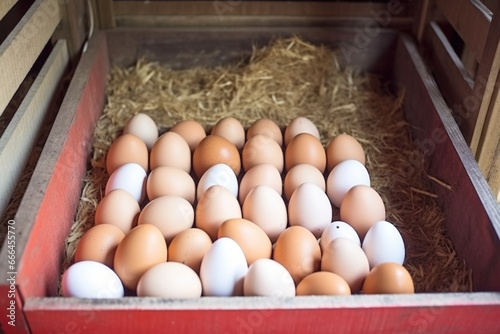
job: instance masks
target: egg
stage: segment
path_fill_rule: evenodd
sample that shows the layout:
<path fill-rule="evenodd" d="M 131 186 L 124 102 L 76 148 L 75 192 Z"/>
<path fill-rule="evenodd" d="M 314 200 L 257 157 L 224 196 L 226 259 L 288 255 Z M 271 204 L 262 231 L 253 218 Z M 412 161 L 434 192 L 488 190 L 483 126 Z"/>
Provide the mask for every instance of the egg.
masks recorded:
<path fill-rule="evenodd" d="M 385 206 L 383 201 L 379 194 L 371 187 L 363 185 L 358 185 L 352 187 L 345 195 L 341 203 L 340 210 L 340 219 L 346 222 L 354 228 L 362 240 L 364 238 L 368 230 L 378 221 L 385 220 L 386 216 Z"/>
<path fill-rule="evenodd" d="M 124 296 L 124 288 L 119 278 L 114 271 L 107 266 L 99 262 L 93 261 L 81 261 L 72 265 L 63 273 L 61 281 L 62 291 L 62 295 L 66 297 L 87 298 L 99 299 L 104 298 L 120 298 Z"/>
<path fill-rule="evenodd" d="M 193 156 L 193 169 L 197 177 L 201 177 L 209 168 L 217 164 L 225 164 L 232 168 L 236 176 L 239 175 L 241 168 L 241 161 L 239 152 L 235 145 L 226 139 L 226 138 L 215 135 L 208 135 L 200 142 L 194 151 Z"/>
<path fill-rule="evenodd" d="M 361 185 L 370 186 L 370 176 L 365 166 L 356 160 L 347 160 L 340 163 L 330 172 L 326 181 L 326 191 L 330 200 L 336 207 L 340 207 L 342 200 L 349 189 L 357 185 Z"/>
<path fill-rule="evenodd" d="M 283 265 L 291 275 L 295 283 L 297 284 L 306 276 L 320 269 L 321 259 L 321 251 L 317 240 L 311 232 L 303 227 L 299 226 L 291 226 L 281 233 L 275 244 L 273 254 L 273 259 Z"/>
<path fill-rule="evenodd" d="M 212 241 L 208 234 L 199 228 L 191 228 L 181 232 L 175 236 L 168 246 L 168 262 L 177 262 L 182 263 L 188 266 L 198 274 L 199 274 L 200 265 L 203 258 L 212 245 Z"/>
<path fill-rule="evenodd" d="M 118 227 L 108 224 L 102 224 L 94 226 L 84 233 L 77 245 L 74 258 L 74 262 L 78 262 L 88 260 L 99 262 L 104 264 L 112 268 L 113 264 L 114 255 L 117 247 L 125 235 Z"/>
<path fill-rule="evenodd" d="M 321 261 L 321 270 L 335 273 L 344 279 L 348 284 L 352 293 L 358 293 L 361 289 L 365 278 L 368 274 L 369 270 L 369 264 L 365 254 L 361 248 L 356 243 L 349 239 L 341 237 L 339 237 L 330 242 L 327 248 L 323 251 L 323 255 Z"/>
<path fill-rule="evenodd" d="M 123 233 L 127 233 L 129 231 L 137 224 L 137 220 L 140 212 L 140 207 L 137 201 L 129 192 L 122 189 L 116 189 L 111 191 L 101 199 L 96 209 L 94 221 L 96 225 L 103 224 L 110 224 L 119 228 Z"/>
<path fill-rule="evenodd" d="M 287 212 L 285 204 L 280 194 L 270 187 L 266 185 L 259 185 L 250 191 L 245 200 L 242 207 L 243 218 L 251 221 L 260 227 L 268 236 L 273 243 L 278 237 L 285 229 L 287 225 Z"/>
<path fill-rule="evenodd" d="M 189 173 L 179 168 L 168 166 L 160 166 L 151 171 L 147 179 L 146 186 L 147 196 L 149 200 L 153 200 L 156 198 L 169 195 L 182 197 L 192 204 L 194 204 L 196 191 L 195 182 Z"/>
<path fill-rule="evenodd" d="M 356 160 L 360 162 L 365 166 L 365 153 L 363 148 L 359 142 L 353 137 L 347 134 L 339 134 L 331 139 L 328 143 L 326 148 L 327 166 L 327 172 L 329 172 L 337 165 L 341 162 L 347 160 Z"/>
<path fill-rule="evenodd" d="M 396 263 L 386 262 L 374 267 L 369 273 L 364 282 L 362 290 L 364 294 L 414 294 L 414 284 L 411 276 L 404 266 Z"/>
<path fill-rule="evenodd" d="M 106 169 L 109 176 L 119 167 L 128 163 L 138 163 L 147 173 L 149 170 L 149 164 L 148 159 L 149 155 L 147 146 L 141 139 L 134 135 L 130 134 L 125 134 L 120 136 L 114 140 L 109 149 L 106 156 Z"/>
<path fill-rule="evenodd" d="M 405 258 L 405 247 L 403 239 L 397 228 L 392 223 L 385 221 L 378 221 L 367 232 L 363 241 L 362 247 L 368 259 L 371 268 L 385 262 L 393 262 L 402 265 Z"/>
<path fill-rule="evenodd" d="M 349 239 L 356 243 L 359 246 L 361 246 L 361 242 L 359 237 L 356 231 L 348 224 L 342 221 L 334 221 L 328 225 L 323 232 L 320 239 L 320 247 L 324 252 L 330 242 L 337 238 L 342 237 Z"/>
<path fill-rule="evenodd" d="M 243 295 L 243 280 L 247 273 L 248 269 L 247 263 L 243 252 L 236 242 L 229 238 L 224 237 L 216 240 L 206 254 L 202 261 L 200 269 L 200 277 L 202 284 L 204 296 L 239 296 Z"/>
<path fill-rule="evenodd" d="M 146 198 L 146 185 L 147 175 L 144 169 L 139 165 L 135 163 L 128 163 L 121 166 L 114 171 L 109 178 L 106 184 L 105 195 L 108 195 L 112 191 L 116 189 L 121 189 L 126 191 L 133 196 L 133 197 L 139 204 Z"/>
<path fill-rule="evenodd" d="M 137 296 L 142 297 L 183 298 L 199 298 L 202 294 L 202 286 L 199 278 L 195 271 L 189 267 L 181 263 L 173 262 L 164 262 L 156 265 L 147 270 L 141 277 L 137 286 Z"/>
<path fill-rule="evenodd" d="M 313 136 L 319 140 L 321 139 L 319 131 L 316 126 L 312 121 L 305 117 L 300 116 L 291 121 L 285 130 L 284 135 L 284 142 L 285 146 L 289 146 L 288 145 L 294 137 L 302 133 L 307 133 Z"/>
<path fill-rule="evenodd" d="M 325 179 L 322 173 L 315 167 L 311 165 L 307 164 L 298 164 L 291 168 L 286 174 L 284 181 L 284 194 L 286 199 L 289 200 L 294 190 L 302 184 L 307 182 L 312 183 L 316 185 L 325 191 L 326 187 Z"/>
<path fill-rule="evenodd" d="M 163 236 L 168 243 L 179 233 L 192 227 L 194 220 L 194 210 L 191 204 L 184 198 L 177 196 L 161 196 L 151 201 L 144 207 L 139 216 L 138 221 L 138 225 L 147 224 L 151 224 L 157 227 L 161 232 Z"/>
<path fill-rule="evenodd" d="M 217 231 L 224 221 L 234 218 L 242 218 L 242 214 L 240 206 L 235 196 L 226 187 L 215 185 L 206 190 L 201 197 L 196 207 L 195 226 L 203 230 L 214 240 L 217 238 Z"/>
<path fill-rule="evenodd" d="M 299 297 L 299 295 L 349 295 L 351 294 L 350 288 L 346 281 L 341 277 L 331 272 L 322 271 L 318 271 L 308 275 L 301 280 L 296 289 L 296 293 Z"/>
<path fill-rule="evenodd" d="M 127 233 L 118 246 L 115 253 L 114 262 L 114 269 L 119 278 L 123 282 L 124 286 L 131 290 L 135 290 L 140 277 L 150 268 L 159 263 L 167 261 L 167 246 L 164 238 L 161 232 L 156 226 L 149 224 L 143 224 L 137 226 Z"/>
<path fill-rule="evenodd" d="M 269 137 L 273 139 L 277 142 L 279 146 L 283 146 L 283 137 L 282 132 L 279 126 L 275 122 L 270 119 L 262 118 L 257 120 L 248 128 L 246 138 L 247 136 L 247 141 L 256 135 L 264 135 Z"/>
<path fill-rule="evenodd" d="M 259 164 L 249 169 L 243 176 L 240 183 L 239 192 L 239 200 L 242 205 L 245 199 L 250 191 L 254 188 L 259 185 L 267 185 L 274 189 L 281 195 L 283 186 L 281 175 L 277 168 L 270 164 Z"/>
<path fill-rule="evenodd" d="M 260 258 L 271 258 L 272 250 L 272 245 L 270 240 L 266 233 L 258 226 L 249 220 L 243 219 L 229 219 L 222 223 L 218 230 L 217 238 L 227 237 L 232 239 L 237 242 L 245 255 L 248 265 L 250 265 Z"/>
<path fill-rule="evenodd" d="M 198 182 L 197 191 L 197 199 L 199 200 L 205 191 L 209 188 L 214 185 L 219 185 L 224 187 L 231 191 L 231 192 L 236 198 L 238 195 L 238 181 L 236 176 L 233 170 L 228 165 L 224 164 L 216 164 L 208 169 L 202 176 Z"/>
<path fill-rule="evenodd" d="M 295 136 L 289 143 L 285 151 L 285 168 L 288 172 L 293 167 L 300 164 L 308 164 L 314 166 L 322 173 L 325 171 L 326 165 L 326 154 L 323 146 L 318 138 L 308 133 L 302 133 Z"/>
<path fill-rule="evenodd" d="M 175 124 L 170 130 L 170 132 L 174 132 L 180 135 L 187 143 L 192 153 L 198 145 L 206 136 L 206 132 L 201 124 L 194 120 L 184 120 Z"/>
<path fill-rule="evenodd" d="M 211 131 L 211 135 L 217 135 L 225 138 L 235 145 L 239 151 L 242 149 L 245 143 L 245 131 L 242 125 L 238 120 L 233 117 L 226 117 L 219 120 L 214 126 Z"/>
<path fill-rule="evenodd" d="M 259 259 L 250 266 L 244 280 L 244 285 L 243 287 L 245 296 L 257 296 L 280 297 L 295 297 L 295 284 L 290 274 L 283 265 L 271 259 Z"/>
<path fill-rule="evenodd" d="M 293 193 L 288 204 L 288 212 L 289 224 L 292 226 L 301 226 L 311 231 L 316 238 L 320 237 L 324 230 L 332 221 L 332 206 L 325 192 L 319 187 L 312 183 L 303 183 Z"/>
<path fill-rule="evenodd" d="M 188 173 L 191 171 L 191 152 L 188 144 L 183 137 L 175 132 L 170 131 L 161 135 L 152 147 L 150 155 L 150 166 L 152 170 L 160 166 L 169 166 L 181 169 Z"/>
<path fill-rule="evenodd" d="M 149 115 L 143 113 L 139 113 L 130 118 L 125 126 L 122 134 L 132 134 L 136 136 L 142 140 L 146 145 L 149 151 L 150 150 L 158 138 L 159 134 L 158 132 L 158 128 L 155 122 Z"/>
<path fill-rule="evenodd" d="M 260 164 L 272 164 L 280 173 L 283 171 L 284 163 L 282 148 L 274 139 L 264 135 L 255 135 L 247 141 L 242 151 L 242 162 L 243 168 L 246 172 L 253 167 Z"/>

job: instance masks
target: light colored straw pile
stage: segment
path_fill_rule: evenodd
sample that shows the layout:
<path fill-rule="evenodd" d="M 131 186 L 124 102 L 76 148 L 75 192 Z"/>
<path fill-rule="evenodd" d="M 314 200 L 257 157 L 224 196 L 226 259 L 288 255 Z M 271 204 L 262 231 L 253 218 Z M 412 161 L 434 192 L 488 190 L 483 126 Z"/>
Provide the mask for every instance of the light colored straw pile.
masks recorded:
<path fill-rule="evenodd" d="M 425 172 L 423 155 L 418 152 L 410 137 L 409 126 L 402 114 L 403 92 L 396 96 L 377 78 L 371 75 L 359 73 L 353 68 L 340 69 L 333 51 L 325 47 L 314 46 L 296 38 L 276 41 L 268 47 L 254 50 L 249 61 L 217 68 L 194 68 L 183 70 L 173 70 L 141 58 L 133 68 L 113 68 L 108 84 L 107 104 L 95 130 L 91 167 L 87 173 L 79 207 L 71 233 L 67 239 L 65 269 L 72 259 L 77 242 L 83 233 L 93 225 L 94 211 L 103 194 L 107 176 L 105 169 L 105 155 L 112 141 L 118 136 L 131 116 L 139 112 L 148 113 L 163 131 L 184 119 L 194 119 L 205 125 L 207 131 L 220 119 L 226 116 L 237 117 L 246 128 L 255 120 L 265 117 L 273 119 L 283 128 L 296 116 L 305 116 L 314 122 L 320 130 L 323 144 L 336 134 L 347 133 L 358 139 L 365 150 L 373 187 L 381 194 L 387 208 L 387 220 L 395 224 L 404 238 L 407 256 L 405 265 L 413 277 L 417 292 L 471 291 L 471 272 L 457 256 L 446 233 L 443 214 L 437 206 L 435 195 L 430 192 L 429 182 L 441 182 Z M 409 159 L 410 155 L 419 159 Z"/>

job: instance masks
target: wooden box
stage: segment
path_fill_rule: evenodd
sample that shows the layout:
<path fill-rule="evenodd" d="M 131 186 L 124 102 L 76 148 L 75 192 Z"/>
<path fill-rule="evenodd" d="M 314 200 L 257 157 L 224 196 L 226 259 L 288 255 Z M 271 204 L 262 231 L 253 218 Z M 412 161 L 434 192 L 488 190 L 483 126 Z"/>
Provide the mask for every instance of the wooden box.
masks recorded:
<path fill-rule="evenodd" d="M 4 332 L 61 333 L 191 332 L 220 333 L 293 332 L 298 333 L 347 332 L 500 332 L 500 294 L 500 209 L 444 99 L 441 92 L 420 55 L 414 38 L 397 30 L 383 29 L 364 46 L 357 48 L 350 59 L 350 65 L 378 74 L 398 85 L 406 87 L 404 110 L 407 119 L 415 130 L 414 137 L 428 148 L 429 174 L 444 180 L 452 187 L 452 191 L 439 187 L 433 189 L 447 218 L 447 230 L 457 252 L 473 271 L 474 293 L 430 293 L 410 295 L 358 295 L 346 297 L 300 297 L 285 299 L 253 297 L 206 297 L 196 300 L 175 300 L 131 297 L 115 300 L 92 300 L 56 297 L 65 242 L 74 218 L 87 165 L 94 126 L 104 106 L 106 79 L 111 65 L 131 65 L 141 54 L 176 67 L 225 63 L 250 54 L 253 43 L 264 44 L 274 37 L 297 34 L 314 43 L 322 43 L 335 47 L 343 43 L 354 43 L 357 31 L 343 27 L 272 27 L 217 27 L 212 29 L 193 28 L 119 28 L 95 33 L 79 62 L 32 178 L 15 218 L 18 229 L 16 243 L 17 264 L 15 285 L 10 285 L 7 260 L 0 263 L 3 280 L 0 289 L 1 308 L 6 311 L 11 300 L 8 294 L 14 293 L 16 304 L 16 327 L 8 326 L 9 319 L 3 316 L 1 322 Z M 8 252 L 4 243 L 1 259 L 6 259 Z"/>

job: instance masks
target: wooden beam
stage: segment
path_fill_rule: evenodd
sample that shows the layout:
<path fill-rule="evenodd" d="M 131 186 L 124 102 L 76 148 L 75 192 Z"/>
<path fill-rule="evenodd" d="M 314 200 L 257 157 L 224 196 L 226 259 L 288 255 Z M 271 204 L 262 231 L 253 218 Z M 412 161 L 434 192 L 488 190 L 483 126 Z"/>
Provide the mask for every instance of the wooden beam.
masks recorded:
<path fill-rule="evenodd" d="M 34 82 L 0 140 L 0 174 L 4 178 L 0 185 L 0 216 L 1 216 L 18 181 L 29 158 L 31 152 L 34 147 L 55 92 L 67 67 L 68 61 L 68 54 L 66 41 L 60 40 L 55 46 Z"/>
<path fill-rule="evenodd" d="M 0 20 L 4 17 L 17 2 L 19 0 L 4 0 L 0 1 Z"/>
<path fill-rule="evenodd" d="M 37 0 L 26 13 L 6 39 L 0 46 L 0 81 L 2 84 L 2 89 L 0 89 L 0 116 L 5 108 L 34 63 L 50 38 L 61 19 L 61 15 L 59 5 L 57 0 Z"/>
<path fill-rule="evenodd" d="M 88 11 L 87 0 L 74 0 L 70 1 L 64 1 L 61 7 L 62 13 L 63 11 L 61 24 L 56 29 L 52 37 L 52 41 L 56 41 L 60 39 L 65 39 L 68 44 L 68 49 L 70 60 L 76 67 L 76 62 L 83 45 L 87 38 L 88 30 Z"/>
<path fill-rule="evenodd" d="M 481 63 L 485 46 L 487 36 L 491 20 L 491 13 L 486 6 L 484 6 L 480 0 L 457 0 L 453 1 L 445 0 L 436 0 L 438 6 L 446 18 L 461 37 L 464 42 L 471 50 L 474 54 L 478 62 Z"/>
<path fill-rule="evenodd" d="M 109 29 L 115 27 L 115 18 L 113 0 L 92 0 L 92 5 L 94 9 L 94 13 L 96 14 L 96 20 L 97 26 L 101 29 Z"/>

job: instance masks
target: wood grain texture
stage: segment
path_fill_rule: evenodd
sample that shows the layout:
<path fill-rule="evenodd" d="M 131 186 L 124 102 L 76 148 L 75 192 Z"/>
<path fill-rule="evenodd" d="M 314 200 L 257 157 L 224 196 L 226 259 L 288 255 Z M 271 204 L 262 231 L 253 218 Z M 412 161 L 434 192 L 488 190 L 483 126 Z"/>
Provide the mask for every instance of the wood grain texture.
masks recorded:
<path fill-rule="evenodd" d="M 88 19 L 87 0 L 74 0 L 70 1 L 65 1 L 61 4 L 62 18 L 61 23 L 55 31 L 52 37 L 52 41 L 56 41 L 59 39 L 66 39 L 68 43 L 68 51 L 73 65 L 76 66 L 77 61 L 80 52 L 84 43 L 87 38 L 88 31 Z"/>
<path fill-rule="evenodd" d="M 0 82 L 9 84 L 2 84 L 2 89 L 0 89 L 0 116 L 3 111 L 44 47 L 60 21 L 61 17 L 58 0 L 37 0 L 27 12 L 6 39 L 0 46 Z"/>
<path fill-rule="evenodd" d="M 101 29 L 109 29 L 115 27 L 115 18 L 113 2 L 112 0 L 91 0 L 94 11 L 96 15 L 95 19 L 97 27 Z"/>
<path fill-rule="evenodd" d="M 474 83 L 461 61 L 455 52 L 441 29 L 436 22 L 430 22 L 426 34 L 427 51 L 430 55 L 430 65 L 439 87 L 449 107 L 455 112 L 457 120 L 460 120 L 459 125 L 466 142 L 470 143 L 475 127 L 475 118 L 471 117 L 467 118 L 460 114 L 463 109 L 464 101 L 467 97 L 472 95 L 472 87 Z"/>
<path fill-rule="evenodd" d="M 29 299 L 25 306 L 25 313 L 29 321 L 33 333 L 61 332 L 70 325 L 73 330 L 114 333 L 137 332 L 158 333 L 162 332 L 185 333 L 189 332 L 218 333 L 363 333 L 369 332 L 406 333 L 417 333 L 430 332 L 441 333 L 489 331 L 496 332 L 500 330 L 500 323 L 496 320 L 500 309 L 500 293 L 471 294 L 456 294 L 380 295 L 362 295 L 330 297 L 326 296 L 285 298 L 247 297 L 212 298 L 206 297 L 194 300 L 174 300 L 154 298 L 130 298 L 111 300 L 95 300 L 91 301 L 68 298 L 53 298 Z"/>
<path fill-rule="evenodd" d="M 53 96 L 67 67 L 68 62 L 67 41 L 61 40 L 55 46 L 10 123 L 0 139 L 0 173 L 3 177 L 3 181 L 0 185 L 0 216 L 8 204 L 11 195 L 23 171 L 38 137 L 42 126 L 49 109 Z"/>
<path fill-rule="evenodd" d="M 428 174 L 437 178 L 452 186 L 452 191 L 438 185 L 434 185 L 434 191 L 438 196 L 438 201 L 446 216 L 446 228 L 458 255 L 465 260 L 473 272 L 475 290 L 500 291 L 500 254 L 500 207 L 497 203 L 458 127 L 440 93 L 435 81 L 429 74 L 423 61 L 418 56 L 418 51 L 408 37 L 403 37 L 399 46 L 394 71 L 394 77 L 398 83 L 406 88 L 404 107 L 406 117 L 414 129 L 415 143 L 426 150 L 426 158 L 428 162 Z"/>
<path fill-rule="evenodd" d="M 4 0 L 0 1 L 0 20 L 4 17 L 17 2 L 19 0 Z"/>
<path fill-rule="evenodd" d="M 461 37 L 466 45 L 471 49 L 475 56 L 477 61 L 481 63 L 487 36 L 491 20 L 490 11 L 482 4 L 480 0 L 458 0 L 454 1 L 444 0 L 435 0 L 438 6 L 446 18 Z"/>

